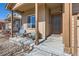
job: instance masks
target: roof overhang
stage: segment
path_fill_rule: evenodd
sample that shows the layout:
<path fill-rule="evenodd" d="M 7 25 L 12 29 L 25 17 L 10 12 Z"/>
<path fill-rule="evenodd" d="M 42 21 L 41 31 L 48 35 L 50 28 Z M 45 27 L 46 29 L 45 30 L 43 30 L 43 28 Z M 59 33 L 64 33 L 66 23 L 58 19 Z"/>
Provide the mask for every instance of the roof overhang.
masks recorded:
<path fill-rule="evenodd" d="M 34 8 L 35 6 L 35 4 L 33 3 L 17 3 L 12 9 L 12 10 L 22 12 L 24 12 Z"/>
<path fill-rule="evenodd" d="M 46 3 L 47 7 L 53 9 L 61 7 L 63 4 L 64 3 L 47 3 L 47 5 Z"/>
<path fill-rule="evenodd" d="M 12 10 L 12 8 L 13 8 L 15 3 L 9 3 L 6 5 L 6 9 Z"/>

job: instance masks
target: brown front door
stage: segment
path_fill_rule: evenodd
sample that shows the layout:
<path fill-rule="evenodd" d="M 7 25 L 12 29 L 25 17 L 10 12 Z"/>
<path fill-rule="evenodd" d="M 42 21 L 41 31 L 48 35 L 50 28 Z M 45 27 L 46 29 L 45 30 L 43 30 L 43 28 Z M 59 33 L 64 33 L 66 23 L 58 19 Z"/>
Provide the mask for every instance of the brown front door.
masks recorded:
<path fill-rule="evenodd" d="M 60 34 L 62 31 L 62 22 L 61 15 L 54 15 L 52 18 L 52 26 L 53 34 Z"/>

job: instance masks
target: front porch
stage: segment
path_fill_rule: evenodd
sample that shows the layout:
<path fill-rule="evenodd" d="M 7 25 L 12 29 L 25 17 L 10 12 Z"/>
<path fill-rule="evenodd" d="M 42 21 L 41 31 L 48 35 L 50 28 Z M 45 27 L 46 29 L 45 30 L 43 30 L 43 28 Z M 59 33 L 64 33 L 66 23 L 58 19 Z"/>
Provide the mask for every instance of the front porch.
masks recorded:
<path fill-rule="evenodd" d="M 71 25 L 72 20 L 71 22 L 72 18 L 72 4 L 68 4 L 64 3 L 66 4 L 60 4 L 62 3 L 58 4 L 56 3 L 54 4 L 50 3 L 52 4 L 47 4 L 41 3 L 43 4 L 38 3 L 34 4 L 22 4 L 18 5 L 18 3 L 16 8 L 16 6 L 13 8 L 11 9 L 22 14 L 23 18 L 22 19 L 24 23 L 21 24 L 24 24 L 26 19 L 26 15 L 31 14 L 35 15 L 35 19 L 36 23 L 35 26 L 36 26 L 34 30 L 35 33 L 36 31 L 35 43 L 36 45 L 41 46 L 42 46 L 43 43 L 39 44 L 41 45 L 38 45 L 40 40 L 39 36 L 41 36 L 41 39 L 45 39 L 46 41 L 45 40 L 46 43 L 44 43 L 45 44 L 48 46 L 46 47 L 50 46 L 48 47 L 53 50 L 53 48 L 57 49 L 62 51 L 62 54 L 65 50 L 66 53 L 72 54 L 72 44 L 71 46 L 72 42 L 71 44 L 72 39 L 71 35 L 72 31 L 71 33 L 72 29 L 71 28 L 72 23 Z M 58 34 L 63 37 L 63 39 L 57 40 L 57 42 L 53 41 L 55 42 L 52 41 L 54 37 L 51 39 L 46 38 L 48 37 L 52 34 Z M 62 41 L 60 42 L 64 41 L 60 45 L 55 48 L 54 44 L 58 43 L 59 42 Z M 26 27 L 24 28 L 27 30 L 28 30 Z M 54 19 L 51 17 L 54 16 Z M 63 48 L 63 44 L 64 43 L 64 46 Z M 54 20 L 58 19 L 57 20 L 57 21 Z M 55 23 L 57 23 L 57 27 L 56 24 Z M 50 42 L 51 43 L 48 42 L 49 40 Z M 60 53 L 59 51 L 58 54 Z M 59 19 L 60 17 L 60 21 Z M 59 36 L 58 38 L 60 38 Z M 29 6 L 31 7 L 28 7 Z M 57 15 L 59 16 L 56 16 Z"/>
<path fill-rule="evenodd" d="M 53 34 L 46 39 L 48 40 L 46 40 L 37 46 L 34 46 L 34 48 L 28 55 L 27 53 L 24 55 L 29 56 L 70 56 L 70 54 L 65 53 L 64 50 L 64 46 L 63 39 L 61 35 L 57 35 Z"/>
<path fill-rule="evenodd" d="M 64 44 L 64 49 L 63 49 L 65 52 L 66 53 L 72 54 L 72 47 L 73 49 L 72 44 L 72 28 L 71 30 L 72 26 L 72 4 L 65 4 L 67 3 L 63 4 L 62 3 L 60 4 L 46 4 L 46 10 L 45 8 L 46 14 L 45 12 L 46 16 L 45 14 L 46 19 L 45 24 L 46 22 L 45 30 L 46 38 L 50 36 L 52 34 L 60 34 L 58 35 L 62 36 L 63 40 L 62 40 Z"/>

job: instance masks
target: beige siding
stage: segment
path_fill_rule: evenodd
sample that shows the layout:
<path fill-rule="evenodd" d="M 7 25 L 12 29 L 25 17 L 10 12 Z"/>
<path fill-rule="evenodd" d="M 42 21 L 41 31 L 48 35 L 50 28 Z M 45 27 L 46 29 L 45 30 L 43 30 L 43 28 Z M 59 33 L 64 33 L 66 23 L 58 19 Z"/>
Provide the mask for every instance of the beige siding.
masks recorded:
<path fill-rule="evenodd" d="M 79 20 L 77 18 L 76 21 L 77 23 L 76 24 L 77 28 L 76 26 L 77 34 L 77 47 L 78 51 L 77 53 L 79 56 L 79 26 L 78 28 L 79 24 Z M 73 14 L 72 23 L 72 47 L 74 47 L 74 41 L 75 39 L 76 40 L 75 38 L 74 40 L 74 15 Z M 78 16 L 79 16 L 79 15 L 75 15 Z"/>
<path fill-rule="evenodd" d="M 11 23 L 9 23 L 7 24 L 9 29 L 11 29 Z"/>
<path fill-rule="evenodd" d="M 79 46 L 79 27 L 77 27 L 77 36 L 78 48 Z"/>
<path fill-rule="evenodd" d="M 27 33 L 34 32 L 35 32 L 35 28 L 31 29 L 33 28 L 28 28 L 27 25 L 27 17 L 30 15 L 34 15 L 35 13 L 34 9 L 27 11 L 26 12 L 22 14 L 22 25 L 26 31 Z"/>
<path fill-rule="evenodd" d="M 74 47 L 74 16 L 72 16 L 72 47 Z"/>
<path fill-rule="evenodd" d="M 72 17 L 72 54 L 74 54 L 74 14 Z"/>
<path fill-rule="evenodd" d="M 78 52 L 78 56 L 79 54 L 79 19 L 77 19 L 77 25 L 76 23 L 77 29 L 77 42 Z M 79 17 L 79 13 L 77 16 Z"/>
<path fill-rule="evenodd" d="M 38 23 L 38 27 L 39 33 L 43 36 L 41 37 L 45 37 L 45 4 L 40 5 L 42 6 L 38 6 L 38 12 L 39 10 L 38 17 L 39 15 L 38 19 L 39 17 Z"/>

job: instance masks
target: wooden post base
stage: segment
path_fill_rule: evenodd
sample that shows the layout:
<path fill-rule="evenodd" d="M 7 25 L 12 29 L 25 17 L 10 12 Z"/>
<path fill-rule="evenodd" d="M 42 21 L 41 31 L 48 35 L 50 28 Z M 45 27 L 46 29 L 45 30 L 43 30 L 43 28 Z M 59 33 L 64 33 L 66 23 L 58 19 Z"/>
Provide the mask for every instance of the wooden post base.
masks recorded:
<path fill-rule="evenodd" d="M 72 51 L 70 47 L 65 47 L 64 50 L 64 52 L 69 53 L 67 54 L 72 54 Z"/>
<path fill-rule="evenodd" d="M 39 45 L 39 41 L 37 39 L 35 42 L 35 45 Z"/>
<path fill-rule="evenodd" d="M 73 56 L 77 56 L 77 52 L 78 53 L 77 51 L 75 54 L 74 47 L 70 48 L 71 47 L 65 47 L 64 49 L 64 53 L 65 52 L 72 55 Z"/>

